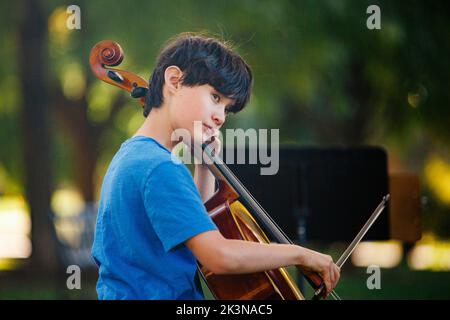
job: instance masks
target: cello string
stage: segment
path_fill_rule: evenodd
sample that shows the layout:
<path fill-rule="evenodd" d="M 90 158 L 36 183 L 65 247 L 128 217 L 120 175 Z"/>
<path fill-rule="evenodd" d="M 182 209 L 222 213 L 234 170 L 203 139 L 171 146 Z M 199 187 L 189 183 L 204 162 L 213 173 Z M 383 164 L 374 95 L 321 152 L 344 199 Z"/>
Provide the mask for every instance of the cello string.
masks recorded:
<path fill-rule="evenodd" d="M 233 180 L 233 186 L 244 199 L 253 209 L 258 214 L 260 218 L 269 230 L 281 243 L 294 244 L 290 239 L 258 202 L 234 174 L 225 164 L 221 159 L 211 154 L 211 147 L 207 145 L 204 149 L 207 156 L 208 156 L 220 171 L 228 173 L 225 175 Z M 274 235 L 274 233 L 278 233 L 278 235 Z"/>

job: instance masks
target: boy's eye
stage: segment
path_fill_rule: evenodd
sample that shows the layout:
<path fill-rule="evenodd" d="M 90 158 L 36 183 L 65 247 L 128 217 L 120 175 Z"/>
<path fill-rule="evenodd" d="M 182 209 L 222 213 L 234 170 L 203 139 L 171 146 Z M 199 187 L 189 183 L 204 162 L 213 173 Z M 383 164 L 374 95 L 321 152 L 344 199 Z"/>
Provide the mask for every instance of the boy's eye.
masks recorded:
<path fill-rule="evenodd" d="M 212 96 L 214 101 L 217 103 L 220 101 L 220 96 L 216 94 L 213 93 Z"/>

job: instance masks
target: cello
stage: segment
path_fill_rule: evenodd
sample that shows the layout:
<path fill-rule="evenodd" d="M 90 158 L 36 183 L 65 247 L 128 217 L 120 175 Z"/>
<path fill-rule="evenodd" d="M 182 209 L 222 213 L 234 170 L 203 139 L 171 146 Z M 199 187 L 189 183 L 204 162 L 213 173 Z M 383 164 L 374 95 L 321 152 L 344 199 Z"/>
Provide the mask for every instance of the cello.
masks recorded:
<path fill-rule="evenodd" d="M 201 147 L 202 156 L 207 158 L 208 167 L 217 181 L 218 189 L 204 204 L 209 215 L 225 238 L 265 243 L 276 242 L 284 244 L 294 244 L 220 158 L 216 155 L 205 142 Z M 256 273 L 229 275 L 217 275 L 198 263 L 200 273 L 215 299 L 229 300 L 304 300 L 304 296 L 290 275 L 285 267 Z M 91 70 L 99 79 L 129 92 L 133 98 L 138 99 L 141 105 L 145 105 L 145 99 L 148 89 L 148 82 L 132 72 L 111 68 L 119 65 L 124 60 L 124 52 L 118 43 L 110 40 L 105 40 L 98 43 L 92 48 L 89 59 Z M 301 271 L 305 278 L 315 291 L 313 299 L 320 299 L 323 295 L 324 283 L 318 274 Z M 359 242 L 362 237 L 381 212 L 387 199 L 383 200 L 372 216 L 373 220 L 367 227 L 365 232 L 359 234 L 360 240 L 355 239 L 345 253 L 346 257 L 340 259 L 342 265 Z M 333 290 L 330 295 L 335 299 L 340 299 Z"/>

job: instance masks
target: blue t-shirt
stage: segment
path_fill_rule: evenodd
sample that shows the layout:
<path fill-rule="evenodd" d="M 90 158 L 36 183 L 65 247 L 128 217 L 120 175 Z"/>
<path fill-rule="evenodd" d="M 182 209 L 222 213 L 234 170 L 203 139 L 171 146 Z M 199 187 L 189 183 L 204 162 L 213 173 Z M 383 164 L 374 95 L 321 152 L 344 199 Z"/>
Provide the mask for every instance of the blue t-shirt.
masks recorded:
<path fill-rule="evenodd" d="M 97 284 L 98 299 L 204 299 L 197 272 L 196 258 L 183 243 L 190 238 L 203 232 L 217 229 L 206 211 L 191 174 L 184 164 L 174 162 L 170 151 L 154 139 L 142 136 L 136 136 L 124 142 L 114 157 L 108 169 L 103 182 L 92 252 L 95 261 L 99 267 L 99 278 Z"/>

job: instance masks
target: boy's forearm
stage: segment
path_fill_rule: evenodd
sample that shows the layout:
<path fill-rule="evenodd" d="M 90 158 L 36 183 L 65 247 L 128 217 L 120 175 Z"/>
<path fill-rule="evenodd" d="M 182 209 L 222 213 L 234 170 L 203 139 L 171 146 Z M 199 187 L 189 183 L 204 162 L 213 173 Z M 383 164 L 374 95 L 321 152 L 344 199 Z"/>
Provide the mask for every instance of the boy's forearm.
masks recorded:
<path fill-rule="evenodd" d="M 244 273 L 255 272 L 279 268 L 280 266 L 299 265 L 304 264 L 309 249 L 295 245 L 271 243 L 269 244 L 264 244 L 238 240 L 228 240 L 225 252 L 220 255 L 224 257 L 226 267 L 224 273 Z M 194 180 L 204 202 L 207 200 L 215 193 L 215 178 L 206 165 L 195 165 Z"/>
<path fill-rule="evenodd" d="M 204 202 L 210 198 L 214 194 L 215 190 L 215 178 L 206 165 L 199 164 L 195 166 L 194 178 L 195 183 Z"/>
<path fill-rule="evenodd" d="M 217 267 L 218 273 L 225 274 L 240 274 L 258 272 L 294 265 L 299 268 L 301 272 L 317 285 L 325 284 L 326 296 L 333 290 L 339 280 L 340 274 L 339 267 L 334 264 L 331 257 L 297 245 L 272 243 L 266 244 L 251 242 L 240 240 L 226 240 L 224 246 L 226 250 L 223 249 L 219 250 L 223 268 Z"/>
<path fill-rule="evenodd" d="M 249 273 L 275 269 L 281 266 L 299 265 L 303 265 L 308 254 L 308 249 L 300 246 L 287 244 L 279 244 L 275 243 L 265 244 L 239 240 L 228 240 L 225 249 L 226 251 L 223 256 L 228 260 L 226 273 L 232 274 Z"/>

